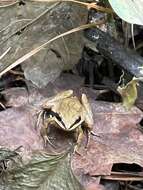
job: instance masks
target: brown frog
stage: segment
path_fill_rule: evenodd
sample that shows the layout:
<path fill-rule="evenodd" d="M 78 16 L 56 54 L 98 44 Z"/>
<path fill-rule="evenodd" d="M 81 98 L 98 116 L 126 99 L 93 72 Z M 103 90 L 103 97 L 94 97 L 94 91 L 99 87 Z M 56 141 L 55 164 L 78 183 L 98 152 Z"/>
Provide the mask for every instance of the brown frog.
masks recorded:
<path fill-rule="evenodd" d="M 93 117 L 92 113 L 91 108 L 86 95 L 82 94 L 81 98 L 81 102 L 78 98 L 78 97 L 73 95 L 73 90 L 68 90 L 59 93 L 55 96 L 45 101 L 42 106 L 43 111 L 40 113 L 43 113 L 44 117 L 44 125 L 41 130 L 41 133 L 44 139 L 45 143 L 48 141 L 51 144 L 50 140 L 49 140 L 47 132 L 47 128 L 52 125 L 48 125 L 51 124 L 56 124 L 53 126 L 55 126 L 62 129 L 63 130 L 68 132 L 73 131 L 75 130 L 77 135 L 77 144 L 74 149 L 77 153 L 80 144 L 83 137 L 83 129 L 82 127 L 83 123 L 86 128 L 88 133 L 88 137 L 90 137 L 90 132 L 92 131 L 93 121 Z M 47 110 L 50 110 L 49 114 L 50 113 L 48 118 L 46 118 L 46 114 Z"/>

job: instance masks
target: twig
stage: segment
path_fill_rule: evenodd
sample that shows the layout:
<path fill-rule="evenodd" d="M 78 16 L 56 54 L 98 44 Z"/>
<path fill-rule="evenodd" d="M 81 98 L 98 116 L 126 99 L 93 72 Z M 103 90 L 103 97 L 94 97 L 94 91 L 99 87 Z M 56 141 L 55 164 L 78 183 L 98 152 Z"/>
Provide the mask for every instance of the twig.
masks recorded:
<path fill-rule="evenodd" d="M 143 62 L 143 58 L 139 55 L 133 50 L 130 50 L 124 47 L 112 37 L 107 33 L 104 32 L 97 28 L 95 28 L 86 31 L 86 36 L 90 41 L 91 39 L 91 44 L 96 47 L 101 54 L 108 59 L 111 60 L 118 65 L 119 65 L 126 70 L 138 78 L 139 78 L 143 77 L 143 66 L 142 68 Z"/>
<path fill-rule="evenodd" d="M 10 47 L 0 56 L 0 60 L 10 51 L 11 47 Z"/>
<path fill-rule="evenodd" d="M 88 3 L 80 1 L 74 0 L 31 0 L 29 1 L 38 2 L 71 2 L 86 6 L 88 9 L 93 8 L 99 11 L 109 13 L 109 14 L 113 13 L 113 10 L 112 9 L 100 6 L 95 3 Z"/>
<path fill-rule="evenodd" d="M 19 1 L 15 1 L 15 2 L 8 4 L 0 6 L 0 8 L 6 8 L 14 5 L 18 3 L 19 3 Z"/>

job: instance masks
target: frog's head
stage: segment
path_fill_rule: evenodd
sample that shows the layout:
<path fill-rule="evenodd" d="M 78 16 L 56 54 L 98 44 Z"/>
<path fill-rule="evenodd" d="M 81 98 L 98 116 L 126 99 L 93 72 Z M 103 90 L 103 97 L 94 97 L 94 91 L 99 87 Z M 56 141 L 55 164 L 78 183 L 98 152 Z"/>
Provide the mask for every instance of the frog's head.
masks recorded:
<path fill-rule="evenodd" d="M 80 117 L 82 116 L 75 116 L 77 117 L 68 118 L 70 117 L 66 118 L 68 117 L 64 117 L 61 121 L 62 128 L 67 131 L 71 131 L 75 129 L 80 126 L 83 122 L 82 118 Z"/>
<path fill-rule="evenodd" d="M 70 117 L 68 113 L 66 115 L 64 112 L 64 117 L 62 117 L 62 115 L 57 114 L 59 113 L 51 112 L 50 114 L 51 120 L 55 122 L 57 124 L 58 128 L 61 128 L 66 131 L 71 131 L 80 126 L 83 122 L 82 118 L 80 117 L 82 116 L 74 116 Z"/>

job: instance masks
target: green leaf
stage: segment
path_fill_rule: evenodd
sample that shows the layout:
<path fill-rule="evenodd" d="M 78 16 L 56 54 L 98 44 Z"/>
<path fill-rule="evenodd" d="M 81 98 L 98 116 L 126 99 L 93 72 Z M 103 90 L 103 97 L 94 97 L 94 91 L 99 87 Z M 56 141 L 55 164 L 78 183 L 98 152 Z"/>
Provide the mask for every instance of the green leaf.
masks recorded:
<path fill-rule="evenodd" d="M 134 77 L 130 82 L 125 85 L 127 86 L 121 87 L 119 86 L 117 90 L 119 90 L 117 91 L 121 94 L 123 105 L 127 110 L 131 109 L 131 108 L 134 104 L 137 98 L 137 90 L 138 80 L 139 82 L 138 78 L 136 78 Z"/>
<path fill-rule="evenodd" d="M 21 167 L 16 168 L 7 172 L 5 178 L 5 183 L 0 186 L 0 189 L 13 190 L 84 190 L 83 186 L 81 185 L 73 174 L 71 169 L 70 160 L 70 154 L 67 154 L 49 155 L 46 153 L 40 153 L 38 154 L 34 154 L 32 159 L 31 160 L 28 164 Z"/>
<path fill-rule="evenodd" d="M 141 0 L 121 0 L 123 1 L 119 0 L 109 0 L 109 2 L 111 5 L 116 14 L 121 18 L 127 22 L 132 24 L 136 24 L 143 25 L 143 1 Z"/>

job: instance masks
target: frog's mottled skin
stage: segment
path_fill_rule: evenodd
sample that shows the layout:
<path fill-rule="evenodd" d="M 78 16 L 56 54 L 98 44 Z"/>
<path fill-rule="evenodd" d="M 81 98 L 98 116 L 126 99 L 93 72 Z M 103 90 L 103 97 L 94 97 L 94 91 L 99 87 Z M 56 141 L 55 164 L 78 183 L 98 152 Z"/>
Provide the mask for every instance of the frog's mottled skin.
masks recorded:
<path fill-rule="evenodd" d="M 49 118 L 45 118 L 44 121 L 44 129 L 42 129 L 42 134 L 45 140 L 49 142 L 48 136 L 47 133 L 47 129 L 49 125 L 49 123 L 53 123 L 53 122 L 60 128 L 66 131 L 71 131 L 76 130 L 78 133 L 77 146 L 74 148 L 77 149 L 77 147 L 81 142 L 83 134 L 83 129 L 82 131 L 81 125 L 84 123 L 88 130 L 89 131 L 93 130 L 92 129 L 93 123 L 93 118 L 91 108 L 87 98 L 85 94 L 82 94 L 81 101 L 75 96 L 73 96 L 73 90 L 68 90 L 63 92 L 62 92 L 44 102 L 43 106 L 42 106 L 44 110 L 49 109 L 50 109 L 53 114 L 51 114 Z"/>

